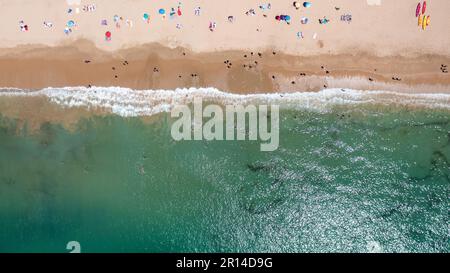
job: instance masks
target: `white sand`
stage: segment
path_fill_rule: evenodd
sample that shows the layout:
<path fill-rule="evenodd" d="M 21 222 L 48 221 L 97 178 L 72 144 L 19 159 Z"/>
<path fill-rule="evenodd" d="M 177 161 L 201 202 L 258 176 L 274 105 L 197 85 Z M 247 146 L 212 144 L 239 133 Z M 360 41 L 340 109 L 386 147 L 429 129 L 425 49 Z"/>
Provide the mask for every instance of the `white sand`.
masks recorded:
<path fill-rule="evenodd" d="M 355 52 L 369 52 L 376 55 L 401 55 L 434 54 L 450 55 L 450 19 L 448 15 L 450 8 L 450 0 L 437 0 L 429 1 L 427 14 L 431 15 L 431 24 L 425 32 L 416 25 L 415 9 L 418 1 L 404 0 L 387 0 L 379 1 L 357 0 L 312 0 L 313 6 L 307 9 L 296 10 L 292 5 L 293 0 L 260 1 L 252 0 L 230 0 L 226 1 L 212 0 L 181 0 L 183 16 L 172 19 L 163 19 L 158 13 L 158 8 L 165 8 L 168 14 L 171 6 L 176 9 L 179 1 L 174 0 L 160 1 L 136 0 L 91 0 L 71 1 L 71 7 L 66 0 L 0 0 L 0 48 L 14 47 L 18 45 L 33 44 L 58 45 L 64 43 L 69 43 L 80 38 L 92 40 L 101 49 L 112 50 L 152 42 L 158 42 L 172 47 L 183 46 L 198 51 L 210 51 L 230 49 L 253 49 L 272 48 L 297 55 Z M 81 9 L 86 4 L 96 4 L 96 11 L 69 15 L 67 11 L 68 7 Z M 63 31 L 68 20 L 74 20 L 78 25 L 70 35 L 65 35 Z M 286 14 L 292 16 L 292 23 L 288 25 L 273 18 L 278 14 Z M 116 14 L 124 18 L 120 29 L 115 28 L 112 17 Z M 352 14 L 353 22 L 349 24 L 339 20 L 342 14 Z M 18 27 L 21 19 L 31 28 L 28 32 L 21 32 Z M 264 12 L 257 7 L 261 4 L 271 2 L 272 8 Z M 320 25 L 317 20 L 325 16 L 332 21 L 326 25 Z M 112 32 L 112 42 L 104 41 L 104 33 L 108 30 Z M 208 28 L 210 20 L 217 23 L 217 29 L 212 33 Z M 246 16 L 244 12 L 253 7 L 257 16 Z M 310 19 L 309 25 L 300 24 L 300 18 L 305 16 Z M 197 5 L 201 7 L 201 16 L 194 16 L 194 9 Z M 148 13 L 151 19 L 148 25 L 142 18 L 144 13 Z M 44 21 L 53 22 L 53 27 L 49 29 L 43 26 Z M 101 19 L 108 19 L 109 26 L 100 26 Z M 227 18 L 231 14 L 235 19 L 235 23 L 228 23 Z M 126 19 L 133 20 L 133 27 L 129 28 L 126 24 Z M 296 33 L 303 32 L 304 39 L 298 39 Z M 183 25 L 181 29 L 176 28 L 177 24 Z M 81 2 L 81 6 L 77 6 L 75 2 Z M 341 7 L 338 12 L 334 7 Z M 267 14 L 267 18 L 263 17 L 262 13 Z M 317 39 L 312 38 L 316 32 Z"/>

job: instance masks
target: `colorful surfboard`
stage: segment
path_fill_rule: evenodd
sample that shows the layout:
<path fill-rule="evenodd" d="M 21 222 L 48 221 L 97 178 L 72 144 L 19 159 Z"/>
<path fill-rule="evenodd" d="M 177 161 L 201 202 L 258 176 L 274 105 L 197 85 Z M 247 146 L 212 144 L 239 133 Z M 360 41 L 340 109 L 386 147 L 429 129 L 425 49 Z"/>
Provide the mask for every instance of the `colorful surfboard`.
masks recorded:
<path fill-rule="evenodd" d="M 425 15 L 423 16 L 422 25 L 422 29 L 425 30 L 427 26 L 427 16 Z"/>
<path fill-rule="evenodd" d="M 430 24 L 430 16 L 427 16 L 427 20 L 426 25 L 429 26 Z"/>
<path fill-rule="evenodd" d="M 421 3 L 419 2 L 416 9 L 416 16 L 417 18 L 420 14 L 421 10 Z"/>
<path fill-rule="evenodd" d="M 418 16 L 418 25 L 419 27 L 422 26 L 422 22 L 423 18 L 422 16 Z"/>

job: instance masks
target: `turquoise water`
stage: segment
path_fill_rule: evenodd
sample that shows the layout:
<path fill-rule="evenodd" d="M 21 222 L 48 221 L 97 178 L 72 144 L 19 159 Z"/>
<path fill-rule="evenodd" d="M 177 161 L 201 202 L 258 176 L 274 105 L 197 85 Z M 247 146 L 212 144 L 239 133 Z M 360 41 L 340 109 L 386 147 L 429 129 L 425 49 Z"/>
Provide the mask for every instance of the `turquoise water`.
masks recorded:
<path fill-rule="evenodd" d="M 450 134 L 450 113 L 436 110 L 414 110 L 403 108 L 336 106 L 330 113 L 285 110 L 281 112 L 280 147 L 276 152 L 260 152 L 260 143 L 248 141 L 173 141 L 170 136 L 171 119 L 168 114 L 161 114 L 153 123 L 144 122 L 139 118 L 123 118 L 118 116 L 94 117 L 80 120 L 75 130 L 68 131 L 58 124 L 43 124 L 38 131 L 32 133 L 21 123 L 6 117 L 0 118 L 0 252 L 68 252 L 65 245 L 70 241 L 79 241 L 82 252 L 350 252 L 384 251 L 389 252 L 449 252 Z"/>

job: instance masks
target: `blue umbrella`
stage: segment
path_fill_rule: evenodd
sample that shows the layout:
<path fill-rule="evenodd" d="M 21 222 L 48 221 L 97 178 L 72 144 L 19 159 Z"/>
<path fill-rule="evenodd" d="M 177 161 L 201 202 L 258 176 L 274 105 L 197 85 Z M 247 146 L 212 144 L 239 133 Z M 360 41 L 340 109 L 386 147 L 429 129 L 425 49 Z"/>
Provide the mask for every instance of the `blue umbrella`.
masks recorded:
<path fill-rule="evenodd" d="M 67 22 L 67 27 L 74 27 L 75 26 L 75 22 L 72 20 L 71 20 Z"/>
<path fill-rule="evenodd" d="M 143 16 L 144 20 L 148 20 L 149 18 L 149 16 L 146 12 Z"/>
<path fill-rule="evenodd" d="M 304 2 L 303 5 L 305 8 L 311 7 L 312 4 L 309 2 Z"/>
<path fill-rule="evenodd" d="M 163 9 L 159 9 L 159 14 L 164 15 L 165 14 L 165 10 Z"/>

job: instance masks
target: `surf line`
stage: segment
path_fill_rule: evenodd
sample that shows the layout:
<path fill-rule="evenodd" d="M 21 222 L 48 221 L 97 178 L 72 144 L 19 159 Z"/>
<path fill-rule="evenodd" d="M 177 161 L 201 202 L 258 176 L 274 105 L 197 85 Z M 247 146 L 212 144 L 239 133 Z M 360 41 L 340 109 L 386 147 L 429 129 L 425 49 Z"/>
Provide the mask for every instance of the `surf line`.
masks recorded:
<path fill-rule="evenodd" d="M 244 141 L 246 140 L 253 141 L 261 140 L 260 151 L 268 152 L 277 150 L 279 146 L 279 105 L 273 105 L 262 105 L 225 105 L 225 114 L 221 106 L 213 104 L 209 104 L 203 108 L 203 101 L 201 97 L 195 97 L 193 104 L 193 115 L 189 105 L 177 105 L 172 108 L 170 117 L 178 119 L 171 125 L 171 136 L 176 141 L 189 141 L 194 140 L 198 141 L 202 140 L 213 141 L 211 140 Z"/>

